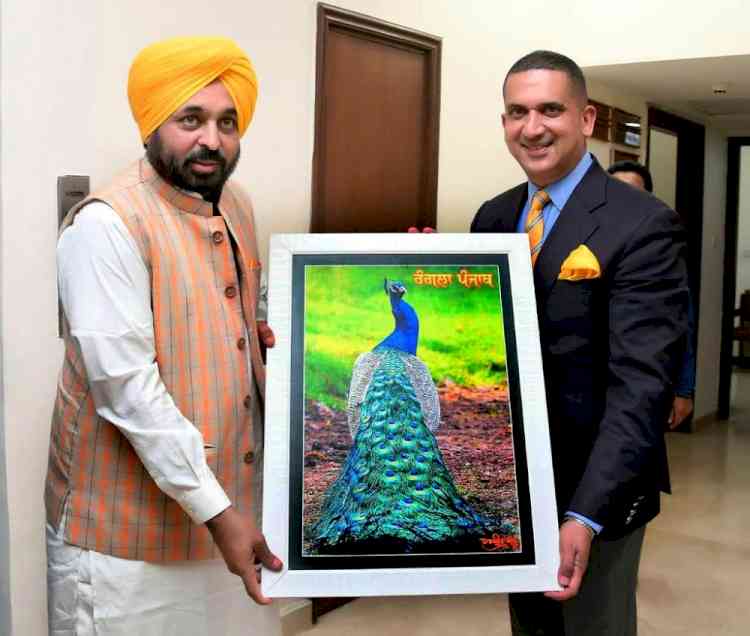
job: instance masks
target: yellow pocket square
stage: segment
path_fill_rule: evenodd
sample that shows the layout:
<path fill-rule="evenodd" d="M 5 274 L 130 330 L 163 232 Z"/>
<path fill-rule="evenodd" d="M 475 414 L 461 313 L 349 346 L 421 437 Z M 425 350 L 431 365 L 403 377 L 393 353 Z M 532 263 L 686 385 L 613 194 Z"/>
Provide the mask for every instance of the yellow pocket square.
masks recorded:
<path fill-rule="evenodd" d="M 558 280 L 576 281 L 599 278 L 601 275 L 601 271 L 599 263 L 595 255 L 591 252 L 587 246 L 582 244 L 571 252 L 562 264 L 560 272 L 558 276 Z"/>

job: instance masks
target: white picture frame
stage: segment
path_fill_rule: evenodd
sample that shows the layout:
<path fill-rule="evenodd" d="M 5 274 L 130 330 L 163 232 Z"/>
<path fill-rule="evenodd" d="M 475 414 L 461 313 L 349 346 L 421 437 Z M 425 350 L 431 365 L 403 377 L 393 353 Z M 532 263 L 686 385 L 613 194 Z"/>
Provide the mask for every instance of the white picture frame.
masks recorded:
<path fill-rule="evenodd" d="M 262 571 L 262 591 L 268 597 L 316 597 L 496 593 L 556 590 L 559 559 L 559 539 L 543 373 L 532 271 L 527 236 L 515 234 L 284 234 L 271 236 L 269 259 L 269 324 L 275 332 L 276 346 L 268 351 L 265 414 L 263 531 L 272 552 L 285 562 L 282 572 Z M 308 271 L 324 262 L 329 266 L 380 267 L 456 267 L 469 263 L 500 263 L 497 287 L 504 289 L 501 321 L 512 310 L 512 324 L 504 323 L 504 338 L 515 343 L 507 352 L 506 365 L 516 472 L 523 455 L 525 516 L 519 514 L 523 547 L 509 554 L 456 553 L 418 554 L 323 555 L 305 551 L 301 528 L 305 522 L 304 497 L 294 497 L 302 488 L 300 470 L 304 471 L 305 406 L 298 403 L 304 399 L 305 371 L 299 364 L 300 354 L 304 361 L 306 307 L 303 287 Z M 499 543 L 488 538 L 481 546 L 490 550 Z"/>

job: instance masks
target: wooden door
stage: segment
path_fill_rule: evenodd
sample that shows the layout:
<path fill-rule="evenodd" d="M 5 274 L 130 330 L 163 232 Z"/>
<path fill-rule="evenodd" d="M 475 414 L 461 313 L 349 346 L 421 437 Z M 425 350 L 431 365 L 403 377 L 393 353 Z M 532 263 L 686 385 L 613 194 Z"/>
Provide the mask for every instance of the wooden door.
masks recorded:
<path fill-rule="evenodd" d="M 403 232 L 411 225 L 435 227 L 436 219 L 440 62 L 440 39 L 364 16 L 321 4 L 318 9 L 316 120 L 313 179 L 313 202 L 311 232 Z"/>

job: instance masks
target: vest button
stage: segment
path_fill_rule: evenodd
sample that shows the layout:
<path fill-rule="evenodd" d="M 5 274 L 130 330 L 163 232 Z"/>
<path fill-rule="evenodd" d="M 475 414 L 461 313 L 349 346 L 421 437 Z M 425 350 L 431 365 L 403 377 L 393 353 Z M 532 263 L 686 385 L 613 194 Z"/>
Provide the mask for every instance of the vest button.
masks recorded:
<path fill-rule="evenodd" d="M 212 239 L 215 244 L 219 244 L 224 240 L 224 236 L 222 232 L 220 231 L 214 231 L 212 235 Z"/>
<path fill-rule="evenodd" d="M 246 341 L 244 337 L 237 339 L 237 345 L 238 349 L 242 350 L 244 349 L 246 345 Z"/>
<path fill-rule="evenodd" d="M 244 397 L 243 403 L 244 407 L 248 409 L 251 407 L 252 403 L 251 397 L 248 395 Z"/>
<path fill-rule="evenodd" d="M 252 451 L 248 451 L 244 456 L 243 461 L 247 464 L 252 464 L 254 460 L 255 456 L 253 452 Z"/>
<path fill-rule="evenodd" d="M 225 290 L 225 296 L 230 299 L 235 297 L 237 295 L 237 291 L 236 287 L 232 286 L 228 286 Z"/>

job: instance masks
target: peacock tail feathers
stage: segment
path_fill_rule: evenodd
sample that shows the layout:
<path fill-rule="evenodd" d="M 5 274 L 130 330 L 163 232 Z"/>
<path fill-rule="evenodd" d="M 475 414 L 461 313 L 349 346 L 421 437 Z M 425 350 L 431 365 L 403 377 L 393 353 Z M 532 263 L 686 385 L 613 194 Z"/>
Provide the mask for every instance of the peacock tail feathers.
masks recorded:
<path fill-rule="evenodd" d="M 418 357 L 404 352 L 399 352 L 406 373 L 419 403 L 426 426 L 433 432 L 439 428 L 441 415 L 439 397 L 434 383 L 428 368 Z M 392 349 L 383 348 L 361 354 L 355 362 L 350 385 L 347 408 L 347 417 L 351 435 L 354 439 L 360 420 L 361 406 L 373 379 L 375 372 L 388 351 L 396 351 Z"/>
<path fill-rule="evenodd" d="M 313 529 L 313 544 L 320 553 L 353 553 L 450 551 L 450 547 L 468 539 L 483 537 L 496 530 L 498 525 L 474 511 L 460 494 L 444 461 L 435 437 L 426 422 L 423 407 L 412 380 L 416 360 L 426 370 L 423 364 L 413 356 L 397 349 L 381 348 L 370 354 L 366 364 L 372 367 L 369 381 L 357 379 L 352 392 L 361 392 L 364 398 L 353 407 L 350 394 L 350 416 L 356 415 L 356 426 L 352 426 L 353 445 L 338 477 L 326 493 L 319 519 Z"/>

